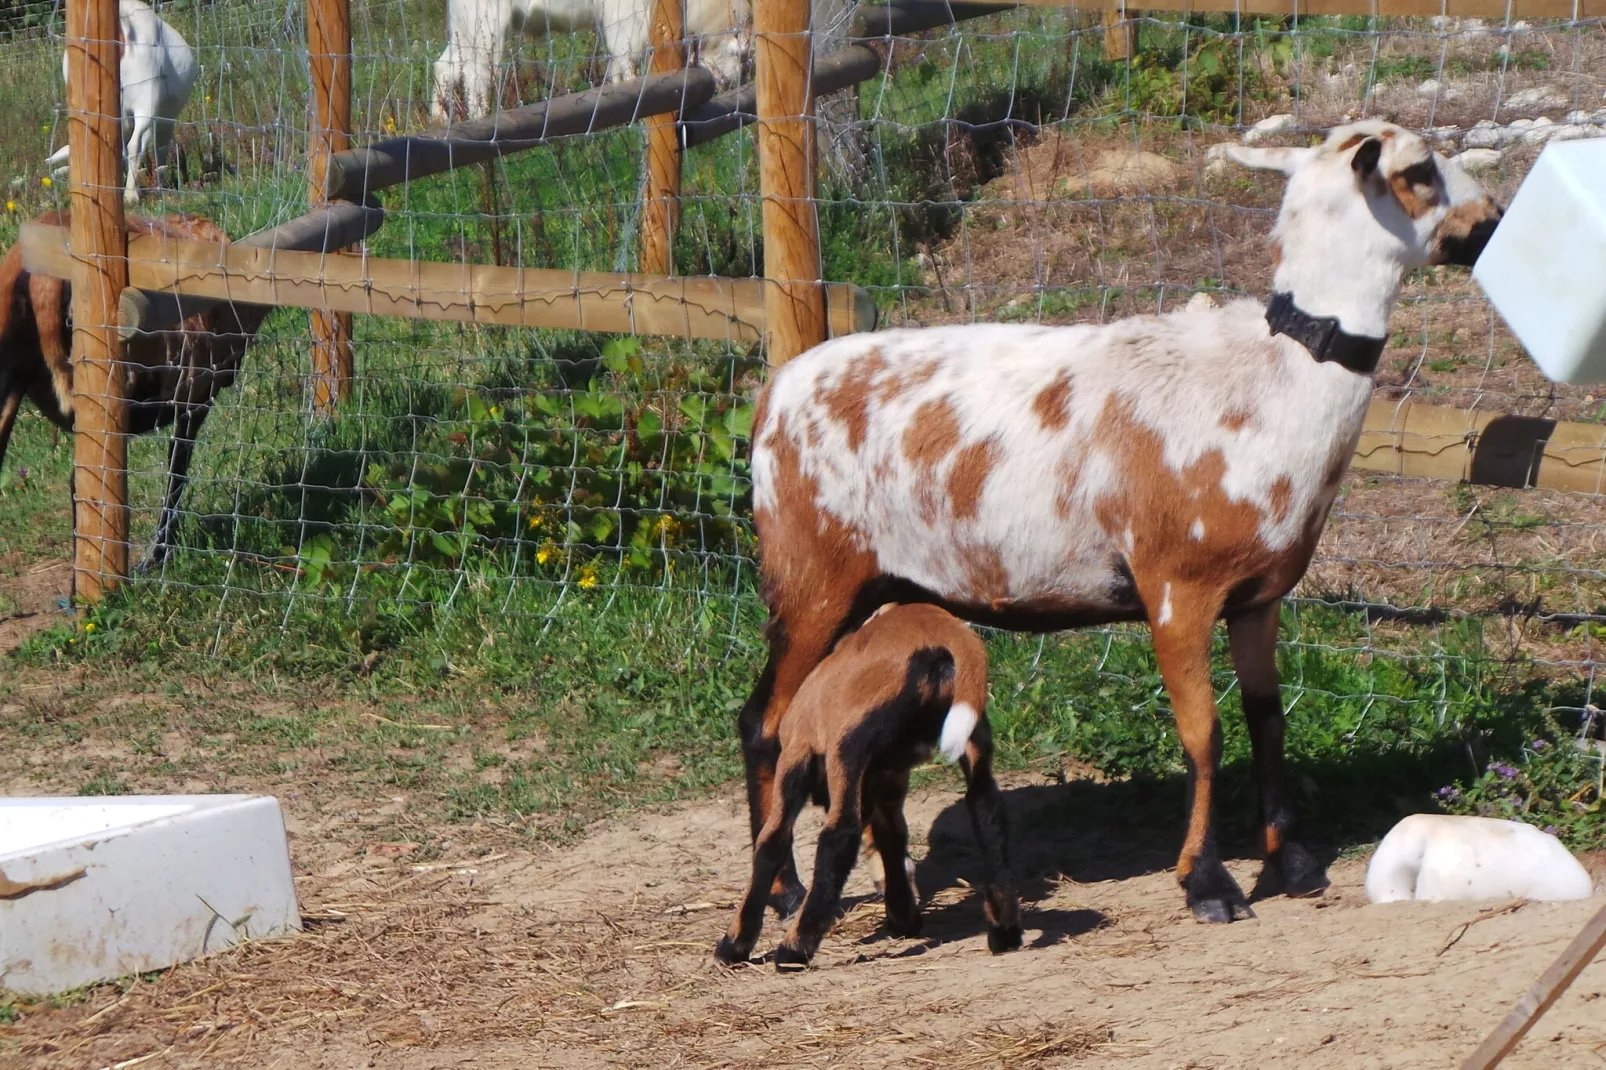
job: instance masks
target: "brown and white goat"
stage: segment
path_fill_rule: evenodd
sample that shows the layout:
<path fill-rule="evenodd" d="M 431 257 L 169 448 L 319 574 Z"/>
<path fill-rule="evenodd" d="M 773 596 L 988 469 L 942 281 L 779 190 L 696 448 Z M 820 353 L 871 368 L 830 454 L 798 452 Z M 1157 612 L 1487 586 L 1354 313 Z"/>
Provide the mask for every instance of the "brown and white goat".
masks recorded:
<path fill-rule="evenodd" d="M 177 329 L 139 335 L 127 343 L 119 370 L 126 407 L 126 432 L 138 435 L 173 424 L 167 491 L 146 566 L 162 562 L 170 545 L 197 435 L 219 391 L 233 383 L 248 342 L 272 308 L 262 306 L 224 305 L 186 319 Z M 0 259 L 0 466 L 24 395 L 31 398 L 42 414 L 66 431 L 73 428 L 75 407 L 71 353 L 71 285 L 65 280 L 31 274 L 24 268 L 20 243 Z M 124 217 L 129 236 L 163 235 L 178 239 L 228 243 L 228 236 L 212 221 L 195 215 L 171 214 L 161 218 Z M 37 217 L 40 224 L 68 227 L 69 212 L 51 212 Z"/>
<path fill-rule="evenodd" d="M 1208 659 L 1214 623 L 1225 618 L 1251 737 L 1261 802 L 1267 873 L 1291 894 L 1313 894 L 1328 884 L 1323 867 L 1299 841 L 1283 784 L 1284 723 L 1275 658 L 1279 602 L 1306 570 L 1363 424 L 1389 316 L 1407 271 L 1431 263 L 1472 263 L 1501 212 L 1465 173 L 1398 125 L 1369 121 L 1335 128 L 1318 147 L 1233 149 L 1238 163 L 1287 174 L 1287 189 L 1271 239 L 1280 251 L 1270 306 L 1249 299 L 1092 326 L 968 325 L 859 334 L 827 342 L 777 370 L 758 403 L 752 465 L 764 593 L 770 612 L 768 665 L 740 717 L 753 833 L 768 821 L 779 735 L 795 693 L 835 641 L 885 601 L 932 601 L 969 620 L 1016 630 L 1045 631 L 1123 621 L 1147 621 L 1191 776 L 1187 824 L 1177 872 L 1195 917 L 1215 923 L 1253 915 L 1219 858 L 1211 815 L 1221 739 Z M 793 866 L 784 863 L 773 890 L 783 913 L 802 891 Z"/>
<path fill-rule="evenodd" d="M 969 627 L 934 605 L 884 605 L 857 630 L 844 637 L 803 683 L 779 729 L 779 754 L 764 825 L 755 838 L 752 881 L 727 935 L 717 944 L 716 959 L 728 964 L 747 960 L 758 937 L 771 884 L 790 857 L 795 818 L 811 797 L 828 810 L 817 848 L 814 881 L 775 956 L 776 968 L 799 967 L 810 961 L 837 915 L 842 889 L 858 854 L 862 827 L 872 829 L 883 866 L 887 928 L 897 935 L 916 936 L 922 926 L 907 863 L 907 829 L 903 810 L 911 768 L 938 752 L 960 765 L 967 782 L 967 802 L 982 855 L 989 948 L 996 954 L 1021 946 L 1018 897 L 1008 866 L 1006 817 L 991 769 L 992 739 L 986 716 L 987 660 L 984 645 Z"/>

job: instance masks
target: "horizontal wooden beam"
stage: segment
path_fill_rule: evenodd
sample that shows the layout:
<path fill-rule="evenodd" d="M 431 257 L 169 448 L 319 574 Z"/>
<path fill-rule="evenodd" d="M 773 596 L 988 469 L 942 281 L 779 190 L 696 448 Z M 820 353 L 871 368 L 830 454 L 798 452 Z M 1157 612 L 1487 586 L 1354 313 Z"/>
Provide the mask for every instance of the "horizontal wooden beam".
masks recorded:
<path fill-rule="evenodd" d="M 403 136 L 331 155 L 324 188 L 329 199 L 358 201 L 379 190 L 543 145 L 555 137 L 591 133 L 632 123 L 653 115 L 681 112 L 711 99 L 715 86 L 712 74 L 703 68 L 693 67 L 555 97 L 421 134 Z"/>
<path fill-rule="evenodd" d="M 1606 16 L 1606 0 L 1577 0 L 1576 7 L 1573 0 L 1479 0 L 1163 0 L 1158 4 L 1143 0 L 1142 9 L 1183 13 L 1196 12 L 1315 16 L 1372 15 L 1382 17 L 1474 17 L 1499 21 L 1524 19 L 1588 19 Z M 1070 9 L 1099 10 L 1095 5 L 1067 3 L 1063 0 L 1020 0 L 1021 5 Z M 941 0 L 901 0 L 902 4 L 929 3 L 941 7 Z"/>
<path fill-rule="evenodd" d="M 666 276 L 464 265 L 289 251 L 171 239 L 155 235 L 133 238 L 128 246 L 130 287 L 253 305 L 291 307 L 430 320 L 756 342 L 762 335 L 764 280 Z M 37 274 L 64 277 L 73 269 L 63 228 L 28 222 L 21 230 L 24 265 Z M 874 329 L 877 316 L 873 300 L 865 290 L 848 284 L 827 285 L 828 327 L 833 336 Z"/>
<path fill-rule="evenodd" d="M 366 204 L 337 203 L 320 207 L 285 223 L 244 236 L 233 244 L 248 247 L 327 253 L 357 244 L 376 232 L 385 221 L 384 211 L 375 203 Z M 141 290 L 130 287 L 124 291 L 119 304 L 119 332 L 125 341 L 141 333 L 152 333 L 175 328 L 187 317 L 206 312 L 227 302 L 179 295 L 167 292 Z"/>
<path fill-rule="evenodd" d="M 1606 426 L 1421 404 L 1378 400 L 1371 403 L 1353 463 L 1359 470 L 1517 488 L 1530 487 L 1597 494 L 1606 493 Z"/>

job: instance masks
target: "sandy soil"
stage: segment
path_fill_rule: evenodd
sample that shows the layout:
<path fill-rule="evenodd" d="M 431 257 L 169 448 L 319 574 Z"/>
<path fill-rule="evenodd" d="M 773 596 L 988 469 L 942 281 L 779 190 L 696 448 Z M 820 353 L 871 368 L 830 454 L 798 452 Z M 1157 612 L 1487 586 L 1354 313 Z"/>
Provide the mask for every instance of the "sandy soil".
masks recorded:
<path fill-rule="evenodd" d="M 1028 898 L 1026 949 L 1000 958 L 986 952 L 979 901 L 966 885 L 979 874 L 958 792 L 929 788 L 911 802 L 927 924 L 919 941 L 879 935 L 880 910 L 861 868 L 849 883 L 850 907 L 807 975 L 779 976 L 763 963 L 731 970 L 714 966 L 709 953 L 746 878 L 745 819 L 734 795 L 603 825 L 574 847 L 534 851 L 475 828 L 444 844 L 444 859 L 410 865 L 411 844 L 364 841 L 378 814 L 407 807 L 405 798 L 291 814 L 292 843 L 308 932 L 235 950 L 126 988 L 107 986 L 66 1009 L 41 1009 L 0 1030 L 13 1067 L 159 1067 L 432 1068 L 853 1066 L 1040 1067 L 1118 1063 L 1135 1067 L 1445 1067 L 1462 1059 L 1602 903 L 1366 905 L 1363 859 L 1337 861 L 1334 888 L 1320 901 L 1260 900 L 1255 921 L 1210 928 L 1192 922 L 1165 867 L 1170 841 L 1078 825 L 1071 804 L 1079 789 L 1018 779 L 1006 786 Z M 1606 1064 L 1606 960 L 1591 966 L 1506 1064 L 1513 1068 Z M 808 864 L 817 815 L 800 828 L 800 863 Z M 1241 859 L 1231 867 L 1248 888 L 1259 864 Z M 771 923 L 759 949 L 772 947 L 779 927 Z"/>

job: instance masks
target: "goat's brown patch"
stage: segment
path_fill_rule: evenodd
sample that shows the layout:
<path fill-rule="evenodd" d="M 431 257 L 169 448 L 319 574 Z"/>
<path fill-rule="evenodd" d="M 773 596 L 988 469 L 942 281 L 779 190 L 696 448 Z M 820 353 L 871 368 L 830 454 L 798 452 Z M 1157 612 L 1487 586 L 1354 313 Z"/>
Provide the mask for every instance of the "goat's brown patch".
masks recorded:
<path fill-rule="evenodd" d="M 1437 169 L 1430 159 L 1405 168 L 1389 176 L 1389 187 L 1404 211 L 1413 219 L 1420 219 L 1430 213 L 1439 203 L 1439 192 L 1437 184 Z"/>
<path fill-rule="evenodd" d="M 1275 481 L 1268 495 L 1268 500 L 1273 520 L 1280 524 L 1287 519 L 1291 507 L 1293 488 L 1291 478 L 1285 473 Z"/>
<path fill-rule="evenodd" d="M 999 551 L 994 547 L 972 546 L 959 549 L 959 559 L 964 575 L 964 594 L 967 600 L 979 605 L 993 605 L 995 609 L 1007 601 L 1010 581 L 1009 574 Z"/>
<path fill-rule="evenodd" d="M 1354 148 L 1366 139 L 1367 135 L 1358 133 L 1352 135 L 1343 142 L 1337 146 L 1336 152 L 1344 152 Z"/>
<path fill-rule="evenodd" d="M 1069 423 L 1069 403 L 1072 391 L 1070 372 L 1061 370 L 1052 382 L 1033 397 L 1032 408 L 1043 430 L 1053 432 L 1061 431 Z"/>
<path fill-rule="evenodd" d="M 925 469 L 934 468 L 957 447 L 960 439 L 960 430 L 957 415 L 948 397 L 940 397 L 926 402 L 917 408 L 904 430 L 901 446 L 904 457 L 912 464 Z"/>
<path fill-rule="evenodd" d="M 1219 422 L 1222 427 L 1235 432 L 1239 431 L 1249 424 L 1252 418 L 1252 414 L 1248 409 L 1230 409 L 1222 415 Z"/>
<path fill-rule="evenodd" d="M 942 361 L 935 359 L 929 359 L 904 368 L 896 373 L 882 376 L 876 388 L 875 395 L 877 402 L 884 405 L 899 396 L 930 381 L 942 367 Z"/>
<path fill-rule="evenodd" d="M 849 364 L 834 386 L 820 391 L 819 400 L 833 419 L 843 427 L 847 437 L 849 449 L 856 453 L 862 446 L 867 432 L 872 381 L 887 365 L 879 349 L 873 348 Z"/>
<path fill-rule="evenodd" d="M 991 437 L 968 445 L 960 450 L 949 473 L 947 487 L 954 518 L 967 519 L 977 516 L 984 485 L 996 462 L 998 451 L 998 443 Z"/>
<path fill-rule="evenodd" d="M 1067 519 L 1072 515 L 1075 508 L 1075 495 L 1078 488 L 1086 454 L 1078 453 L 1061 459 L 1056 476 L 1055 511 L 1059 519 Z"/>

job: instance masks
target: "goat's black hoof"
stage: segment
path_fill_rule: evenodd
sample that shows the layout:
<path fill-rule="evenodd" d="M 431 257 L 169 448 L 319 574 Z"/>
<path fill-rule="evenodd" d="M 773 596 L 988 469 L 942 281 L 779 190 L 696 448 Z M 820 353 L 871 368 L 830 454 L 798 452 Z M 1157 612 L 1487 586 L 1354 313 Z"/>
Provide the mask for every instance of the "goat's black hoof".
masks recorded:
<path fill-rule="evenodd" d="M 778 917 L 784 920 L 794 915 L 801 906 L 806 895 L 806 888 L 797 878 L 793 877 L 784 882 L 781 891 L 772 893 L 767 903 Z"/>
<path fill-rule="evenodd" d="M 905 938 L 919 937 L 923 928 L 923 921 L 919 913 L 915 911 L 907 915 L 897 916 L 889 912 L 886 917 L 886 930 L 893 936 Z"/>
<path fill-rule="evenodd" d="M 1255 916 L 1242 891 L 1219 860 L 1200 861 L 1184 881 L 1187 903 L 1195 918 L 1202 923 L 1215 924 L 1251 919 Z"/>
<path fill-rule="evenodd" d="M 1023 932 L 1020 926 L 1003 926 L 990 928 L 988 932 L 988 944 L 989 950 L 994 956 L 1019 949 L 1022 945 L 1023 939 Z"/>
<path fill-rule="evenodd" d="M 783 943 L 774 950 L 773 958 L 777 972 L 782 973 L 794 973 L 804 971 L 808 966 L 811 957 L 799 949 Z"/>
<path fill-rule="evenodd" d="M 728 935 L 721 938 L 714 951 L 714 957 L 717 962 L 728 966 L 748 962 L 749 954 L 738 947 L 736 943 Z"/>
<path fill-rule="evenodd" d="M 1330 886 L 1330 881 L 1323 867 L 1309 850 L 1297 843 L 1285 843 L 1279 852 L 1275 864 L 1281 872 L 1283 893 L 1289 897 L 1300 898 L 1319 896 Z"/>

